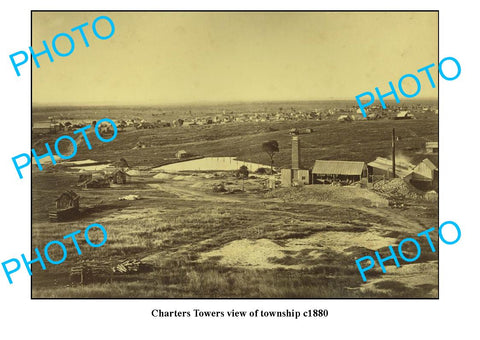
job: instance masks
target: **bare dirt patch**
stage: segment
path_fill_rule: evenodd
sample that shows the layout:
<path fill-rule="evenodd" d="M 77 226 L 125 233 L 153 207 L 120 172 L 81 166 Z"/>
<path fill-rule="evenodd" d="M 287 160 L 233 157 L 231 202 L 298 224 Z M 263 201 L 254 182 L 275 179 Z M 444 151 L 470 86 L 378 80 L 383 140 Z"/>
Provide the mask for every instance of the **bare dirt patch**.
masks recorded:
<path fill-rule="evenodd" d="M 371 249 L 378 249 L 396 243 L 397 239 L 381 236 L 376 231 L 354 232 L 345 232 L 325 231 L 303 238 L 296 238 L 287 240 L 283 246 L 268 239 L 246 240 L 239 240 L 231 242 L 219 249 L 207 252 L 201 254 L 200 261 L 204 262 L 213 259 L 218 259 L 219 264 L 230 267 L 253 267 L 266 269 L 279 268 L 300 269 L 322 264 L 322 256 L 338 253 L 351 254 L 356 248 Z"/>
<path fill-rule="evenodd" d="M 285 257 L 285 253 L 282 251 L 286 248 L 266 239 L 260 239 L 256 240 L 240 240 L 234 241 L 217 250 L 215 250 L 202 254 L 201 258 L 205 261 L 209 258 L 216 257 L 220 257 L 219 263 L 226 266 L 256 267 L 272 269 L 273 268 L 285 267 L 284 265 L 273 263 L 269 261 L 269 259 L 276 258 L 281 258 Z"/>

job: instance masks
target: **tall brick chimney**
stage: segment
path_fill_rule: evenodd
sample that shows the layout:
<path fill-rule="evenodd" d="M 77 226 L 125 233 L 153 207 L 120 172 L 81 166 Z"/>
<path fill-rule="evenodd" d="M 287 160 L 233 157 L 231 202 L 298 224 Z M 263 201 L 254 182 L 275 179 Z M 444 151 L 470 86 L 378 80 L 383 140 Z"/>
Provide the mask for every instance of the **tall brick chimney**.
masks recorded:
<path fill-rule="evenodd" d="M 293 135 L 292 138 L 292 169 L 300 169 L 300 145 L 299 136 L 297 135 Z"/>

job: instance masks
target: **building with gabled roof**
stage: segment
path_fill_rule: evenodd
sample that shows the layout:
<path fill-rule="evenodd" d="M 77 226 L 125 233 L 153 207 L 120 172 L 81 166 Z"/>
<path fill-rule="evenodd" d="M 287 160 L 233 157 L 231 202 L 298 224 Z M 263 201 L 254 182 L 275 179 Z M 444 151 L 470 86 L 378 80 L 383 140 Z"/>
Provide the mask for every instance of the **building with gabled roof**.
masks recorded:
<path fill-rule="evenodd" d="M 412 184 L 416 187 L 423 190 L 428 190 L 432 189 L 437 190 L 438 188 L 438 167 L 432 162 L 427 158 L 426 158 L 415 167 L 411 181 Z"/>
<path fill-rule="evenodd" d="M 434 179 L 435 175 L 435 171 L 438 171 L 438 167 L 432 162 L 427 158 L 420 163 L 415 167 L 414 171 L 413 178 L 420 180 L 427 180 L 429 181 Z"/>
<path fill-rule="evenodd" d="M 43 134 L 47 134 L 53 132 L 55 132 L 55 127 L 49 122 L 37 122 L 33 124 L 32 131 L 34 133 Z"/>
<path fill-rule="evenodd" d="M 439 149 L 438 144 L 438 142 L 426 142 L 425 145 L 426 153 L 438 153 Z"/>
<path fill-rule="evenodd" d="M 351 122 L 352 120 L 351 116 L 350 116 L 346 114 L 344 114 L 340 115 L 337 119 L 337 121 L 344 122 Z"/>
<path fill-rule="evenodd" d="M 396 115 L 395 119 L 415 119 L 415 116 L 408 111 L 401 111 Z"/>
<path fill-rule="evenodd" d="M 115 184 L 126 184 L 127 182 L 127 176 L 131 176 L 123 170 L 121 169 L 115 169 L 109 177 L 110 180 Z"/>
<path fill-rule="evenodd" d="M 355 182 L 367 177 L 368 171 L 366 164 L 360 161 L 350 161 L 328 160 L 316 160 L 312 172 L 313 183 L 329 183 L 335 181 Z"/>
<path fill-rule="evenodd" d="M 73 191 L 72 190 L 68 190 L 59 195 L 55 202 L 55 210 L 49 211 L 49 220 L 53 222 L 58 221 L 68 220 L 78 216 L 79 212 L 79 200 L 80 196 Z"/>
<path fill-rule="evenodd" d="M 392 161 L 393 160 L 381 157 L 377 157 L 374 161 L 370 162 L 367 164 L 369 176 L 370 176 L 369 181 L 376 178 L 380 178 L 384 179 L 389 178 L 393 178 L 393 168 Z M 408 181 L 411 177 L 415 167 L 413 164 L 405 162 L 397 161 L 395 165 L 395 172 L 397 177 L 404 179 Z"/>

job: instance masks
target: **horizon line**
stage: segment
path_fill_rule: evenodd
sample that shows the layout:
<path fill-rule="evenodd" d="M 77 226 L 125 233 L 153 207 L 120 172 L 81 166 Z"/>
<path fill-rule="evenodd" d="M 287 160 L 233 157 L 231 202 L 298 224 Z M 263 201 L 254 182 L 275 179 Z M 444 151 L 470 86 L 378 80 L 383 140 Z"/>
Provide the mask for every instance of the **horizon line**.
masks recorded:
<path fill-rule="evenodd" d="M 242 100 L 220 101 L 207 101 L 185 102 L 149 103 L 151 104 L 135 103 L 42 103 L 44 102 L 38 103 L 31 102 L 32 107 L 65 106 L 95 106 L 99 107 L 106 106 L 149 106 L 153 107 L 166 106 L 199 105 L 211 105 L 234 104 L 263 103 L 278 103 L 301 102 L 316 102 L 339 101 L 349 101 L 356 102 L 356 98 L 329 98 L 327 99 L 313 99 L 269 100 Z M 390 100 L 385 100 L 386 103 L 394 103 L 400 105 L 404 102 L 423 101 L 438 101 L 439 97 L 426 97 L 422 98 L 405 98 L 398 104 L 394 99 Z"/>

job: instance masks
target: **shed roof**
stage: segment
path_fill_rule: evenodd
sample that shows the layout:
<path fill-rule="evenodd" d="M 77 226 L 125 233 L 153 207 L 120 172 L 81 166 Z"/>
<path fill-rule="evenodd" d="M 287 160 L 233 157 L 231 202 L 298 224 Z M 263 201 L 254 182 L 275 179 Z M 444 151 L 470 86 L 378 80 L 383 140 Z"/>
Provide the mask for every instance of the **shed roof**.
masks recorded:
<path fill-rule="evenodd" d="M 400 111 L 397 115 L 397 117 L 405 117 L 410 116 L 410 112 L 408 111 Z"/>
<path fill-rule="evenodd" d="M 131 175 L 126 172 L 122 169 L 116 169 L 110 174 L 113 176 L 117 174 L 118 173 L 122 173 L 120 174 L 126 175 L 131 177 Z"/>
<path fill-rule="evenodd" d="M 337 119 L 338 120 L 351 120 L 351 117 L 345 114 L 340 115 Z"/>
<path fill-rule="evenodd" d="M 397 161 L 395 166 L 396 174 L 399 178 L 404 178 L 411 174 L 415 167 L 413 164 Z M 392 160 L 381 157 L 377 157 L 374 161 L 368 163 L 368 166 L 382 170 L 392 172 Z"/>
<path fill-rule="evenodd" d="M 435 165 L 430 159 L 426 158 L 421 162 L 424 163 L 430 170 L 434 170 L 439 169 Z"/>
<path fill-rule="evenodd" d="M 438 148 L 438 142 L 427 142 L 425 143 L 426 147 L 427 148 Z"/>
<path fill-rule="evenodd" d="M 420 163 L 415 167 L 414 172 L 414 178 L 418 180 L 433 180 L 435 176 L 434 175 L 434 171 L 438 170 L 438 168 L 427 158 Z"/>
<path fill-rule="evenodd" d="M 49 122 L 36 122 L 33 124 L 33 128 L 36 129 L 50 129 L 51 125 L 51 123 Z"/>
<path fill-rule="evenodd" d="M 73 200 L 78 200 L 80 196 L 73 191 L 72 190 L 68 190 L 59 195 L 59 196 L 56 200 L 56 201 L 60 200 L 63 195 L 67 195 L 68 196 Z"/>
<path fill-rule="evenodd" d="M 363 171 L 365 166 L 365 162 L 351 161 L 346 161 L 324 160 L 316 160 L 313 168 L 312 173 L 317 174 L 325 174 L 348 175 L 361 175 Z"/>

